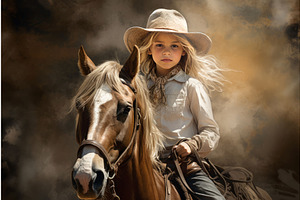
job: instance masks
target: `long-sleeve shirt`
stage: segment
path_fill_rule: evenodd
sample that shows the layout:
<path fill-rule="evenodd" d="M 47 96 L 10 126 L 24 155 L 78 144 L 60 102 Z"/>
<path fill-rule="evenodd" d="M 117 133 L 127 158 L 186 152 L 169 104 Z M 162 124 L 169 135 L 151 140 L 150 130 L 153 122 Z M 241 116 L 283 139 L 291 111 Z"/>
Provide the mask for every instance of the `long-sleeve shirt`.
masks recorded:
<path fill-rule="evenodd" d="M 189 145 L 193 145 L 198 151 L 203 158 L 210 152 L 216 148 L 220 137 L 218 125 L 214 119 L 210 99 L 204 86 L 199 80 L 191 77 L 181 70 L 179 73 L 169 79 L 165 85 L 166 105 L 161 104 L 156 107 L 155 118 L 158 127 L 162 133 L 166 136 L 165 144 L 166 148 L 172 146 L 182 139 L 189 139 L 185 142 Z M 149 88 L 154 84 L 150 77 L 147 77 L 148 87 Z"/>

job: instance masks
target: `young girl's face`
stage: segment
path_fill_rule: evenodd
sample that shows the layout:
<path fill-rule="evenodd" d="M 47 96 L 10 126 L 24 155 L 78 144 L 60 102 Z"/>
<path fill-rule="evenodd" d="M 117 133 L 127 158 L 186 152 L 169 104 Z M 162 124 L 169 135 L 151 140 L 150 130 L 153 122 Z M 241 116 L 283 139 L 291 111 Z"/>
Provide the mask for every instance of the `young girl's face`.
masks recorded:
<path fill-rule="evenodd" d="M 171 34 L 167 33 L 160 33 L 154 40 L 152 45 L 151 46 L 149 51 L 148 54 L 153 56 L 152 57 L 153 59 L 156 64 L 156 72 L 158 76 L 163 76 L 165 75 L 172 70 L 172 68 L 178 64 L 181 59 L 181 57 L 185 55 L 185 53 L 181 44 L 175 36 Z"/>

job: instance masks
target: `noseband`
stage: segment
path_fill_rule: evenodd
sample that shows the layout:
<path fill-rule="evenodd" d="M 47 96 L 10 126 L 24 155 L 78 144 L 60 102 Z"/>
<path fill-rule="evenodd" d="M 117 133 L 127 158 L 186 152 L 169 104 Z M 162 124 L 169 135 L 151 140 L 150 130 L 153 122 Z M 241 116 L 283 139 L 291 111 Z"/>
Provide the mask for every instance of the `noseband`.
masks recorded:
<path fill-rule="evenodd" d="M 129 144 L 123 152 L 118 158 L 116 162 L 112 163 L 110 161 L 108 153 L 102 144 L 94 140 L 83 140 L 78 150 L 78 157 L 83 148 L 84 147 L 89 145 L 95 147 L 104 158 L 109 168 L 109 177 L 108 177 L 112 182 L 113 188 L 114 186 L 113 179 L 117 173 L 118 169 L 119 166 L 124 162 L 127 155 L 132 146 L 133 146 L 136 135 L 140 125 L 140 110 L 137 106 L 137 100 L 135 99 L 133 103 L 134 115 L 134 127 L 131 139 Z M 124 80 L 125 79 L 120 78 L 121 82 L 125 85 L 127 86 L 136 94 L 135 90 L 129 82 Z M 114 196 L 118 199 L 118 197 L 113 189 Z"/>

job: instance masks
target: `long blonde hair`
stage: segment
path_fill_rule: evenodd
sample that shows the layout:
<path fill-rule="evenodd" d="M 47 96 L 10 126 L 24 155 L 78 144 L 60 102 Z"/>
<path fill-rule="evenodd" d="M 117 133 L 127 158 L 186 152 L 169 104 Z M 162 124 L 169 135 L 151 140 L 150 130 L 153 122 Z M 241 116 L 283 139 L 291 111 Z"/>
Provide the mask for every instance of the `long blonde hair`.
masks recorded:
<path fill-rule="evenodd" d="M 186 53 L 181 59 L 179 64 L 184 72 L 192 77 L 197 79 L 207 88 L 209 92 L 214 91 L 222 91 L 223 82 L 226 81 L 222 73 L 225 69 L 220 68 L 220 64 L 214 56 L 210 55 L 201 56 L 197 54 L 194 48 L 186 38 L 181 34 L 169 33 L 175 36 L 182 45 L 183 49 Z M 148 55 L 148 52 L 152 44 L 155 39 L 159 34 L 158 32 L 152 32 L 154 33 L 149 33 L 143 41 L 140 46 L 141 58 L 141 70 L 144 74 L 148 74 L 156 65 L 151 55 Z"/>

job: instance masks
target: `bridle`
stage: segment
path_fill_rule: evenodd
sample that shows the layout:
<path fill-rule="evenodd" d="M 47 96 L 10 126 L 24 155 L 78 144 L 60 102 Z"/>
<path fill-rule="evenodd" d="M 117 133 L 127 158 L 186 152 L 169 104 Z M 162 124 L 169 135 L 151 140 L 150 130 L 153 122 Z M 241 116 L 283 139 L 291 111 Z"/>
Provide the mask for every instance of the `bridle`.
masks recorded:
<path fill-rule="evenodd" d="M 82 141 L 78 150 L 77 157 L 79 157 L 79 155 L 82 151 L 82 149 L 86 146 L 91 146 L 95 147 L 104 158 L 105 161 L 109 168 L 109 174 L 108 178 L 111 182 L 112 186 L 111 187 L 112 191 L 112 195 L 113 195 L 115 199 L 120 199 L 117 195 L 114 188 L 114 184 L 113 180 L 117 173 L 118 169 L 118 167 L 122 164 L 124 164 L 125 159 L 129 160 L 131 156 L 128 157 L 128 153 L 135 143 L 135 139 L 140 125 L 140 110 L 137 106 L 137 99 L 135 99 L 133 103 L 134 117 L 134 127 L 131 139 L 129 144 L 123 152 L 117 159 L 113 164 L 110 160 L 108 153 L 102 144 L 101 144 L 95 140 L 84 140 Z M 132 90 L 134 94 L 136 94 L 136 90 L 132 87 L 131 83 L 122 78 L 120 78 L 121 82 Z"/>

